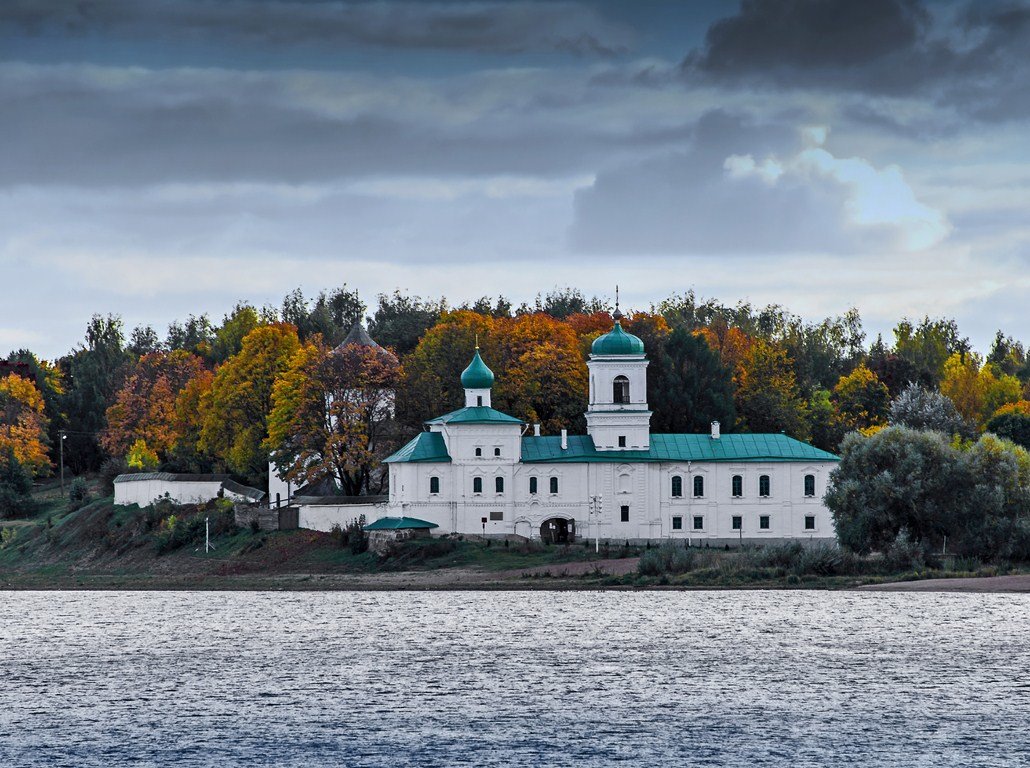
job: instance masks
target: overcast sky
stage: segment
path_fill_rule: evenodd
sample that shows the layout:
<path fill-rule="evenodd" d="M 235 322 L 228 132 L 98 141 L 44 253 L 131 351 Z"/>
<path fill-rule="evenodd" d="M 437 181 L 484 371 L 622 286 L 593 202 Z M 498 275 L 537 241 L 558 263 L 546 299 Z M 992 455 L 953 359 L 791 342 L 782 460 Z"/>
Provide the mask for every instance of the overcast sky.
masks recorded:
<path fill-rule="evenodd" d="M 1030 341 L 1030 87 L 1030 3 L 900 0 L 749 0 L 745 2 L 324 2 L 284 0 L 3 0 L 0 17 L 0 354 L 25 345 L 50 358 L 72 349 L 92 312 L 120 313 L 128 327 L 149 322 L 162 333 L 171 320 L 206 311 L 217 321 L 239 299 L 272 304 L 297 285 L 310 295 L 346 283 L 373 304 L 376 293 L 398 289 L 460 301 L 501 293 L 518 302 L 560 284 L 607 296 L 619 282 L 626 304 L 639 308 L 687 288 L 726 301 L 778 302 L 814 321 L 857 305 L 870 332 L 887 331 L 900 316 L 954 316 L 980 349 L 998 328 Z"/>

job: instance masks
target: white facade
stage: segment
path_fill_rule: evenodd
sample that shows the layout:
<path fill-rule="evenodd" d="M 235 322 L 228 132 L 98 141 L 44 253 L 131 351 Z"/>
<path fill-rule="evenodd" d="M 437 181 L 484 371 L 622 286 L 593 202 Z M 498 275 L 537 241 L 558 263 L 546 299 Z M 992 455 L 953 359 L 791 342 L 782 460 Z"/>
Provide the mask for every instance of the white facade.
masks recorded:
<path fill-rule="evenodd" d="M 588 363 L 590 392 L 586 436 L 524 436 L 527 426 L 488 407 L 490 390 L 466 390 L 466 408 L 428 422 L 428 429 L 390 459 L 390 501 L 381 516 L 406 516 L 437 523 L 436 535 L 453 533 L 539 537 L 554 536 L 622 541 L 677 539 L 699 544 L 732 544 L 791 539 L 834 540 L 832 517 L 821 500 L 837 457 L 782 435 L 721 435 L 716 422 L 706 435 L 652 435 L 649 430 L 650 412 L 646 398 L 646 361 L 639 339 L 629 336 L 637 345 L 631 354 L 592 354 Z M 629 335 L 621 330 L 617 317 L 614 332 L 622 343 Z M 600 338 L 594 345 L 594 351 L 611 350 Z"/>

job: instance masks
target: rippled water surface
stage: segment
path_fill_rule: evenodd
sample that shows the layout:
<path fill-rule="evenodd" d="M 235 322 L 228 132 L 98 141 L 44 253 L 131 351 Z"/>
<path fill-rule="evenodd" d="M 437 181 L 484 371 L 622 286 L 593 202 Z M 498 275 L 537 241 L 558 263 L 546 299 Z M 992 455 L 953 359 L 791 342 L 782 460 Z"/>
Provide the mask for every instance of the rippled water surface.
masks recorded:
<path fill-rule="evenodd" d="M 1030 766 L 1030 597 L 1014 595 L 870 594 L 804 592 L 579 593 L 49 593 L 0 595 L 0 766 L 242 765 L 311 766 L 496 765 L 697 765 Z"/>

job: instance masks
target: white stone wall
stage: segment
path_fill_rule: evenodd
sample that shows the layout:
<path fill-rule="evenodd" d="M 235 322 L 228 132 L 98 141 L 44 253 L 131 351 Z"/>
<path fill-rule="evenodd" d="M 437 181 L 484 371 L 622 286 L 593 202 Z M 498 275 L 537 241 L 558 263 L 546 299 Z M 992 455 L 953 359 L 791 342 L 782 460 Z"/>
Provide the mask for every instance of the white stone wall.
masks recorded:
<path fill-rule="evenodd" d="M 136 504 L 142 507 L 151 505 L 156 499 L 167 496 L 178 504 L 192 503 L 197 504 L 203 503 L 218 497 L 223 484 L 219 481 L 190 481 L 186 482 L 155 479 L 137 481 L 133 480 L 114 483 L 115 493 L 115 504 L 122 505 Z M 246 501 L 245 497 L 227 490 L 223 495 L 227 498 L 239 501 Z"/>
<path fill-rule="evenodd" d="M 831 516 L 821 500 L 834 462 L 717 462 L 516 464 L 492 461 L 394 464 L 391 469 L 391 502 L 378 516 L 409 516 L 438 523 L 437 535 L 450 532 L 493 535 L 514 534 L 538 537 L 541 523 L 555 516 L 575 520 L 577 537 L 598 535 L 603 539 L 687 539 L 700 542 L 756 541 L 792 538 L 835 539 Z M 804 496 L 804 475 L 815 476 L 815 495 Z M 741 475 L 743 496 L 732 497 L 732 476 Z M 759 497 L 759 477 L 769 476 L 770 496 Z M 596 495 L 602 496 L 600 514 L 590 517 L 590 499 Z M 672 496 L 672 477 L 682 477 L 682 497 Z M 703 477 L 702 496 L 694 497 L 694 477 Z M 473 477 L 483 477 L 483 493 L 473 493 Z M 504 490 L 498 494 L 493 483 L 495 477 L 504 477 Z M 440 493 L 431 494 L 431 477 L 439 477 Z M 529 493 L 529 477 L 537 477 L 537 494 Z M 550 493 L 550 478 L 558 478 L 558 494 Z M 814 529 L 805 529 L 805 517 L 814 517 Z M 622 521 L 622 506 L 629 507 L 629 521 Z M 741 530 L 733 529 L 733 517 L 741 517 Z M 700 517 L 701 528 L 695 530 L 693 517 Z M 768 517 L 768 528 L 761 528 L 762 517 Z M 680 518 L 681 527 L 673 528 L 675 517 Z"/>
<path fill-rule="evenodd" d="M 298 510 L 299 526 L 301 528 L 325 532 L 331 531 L 335 524 L 343 528 L 364 514 L 367 523 L 388 515 L 386 503 L 375 504 L 312 505 L 300 505 Z"/>

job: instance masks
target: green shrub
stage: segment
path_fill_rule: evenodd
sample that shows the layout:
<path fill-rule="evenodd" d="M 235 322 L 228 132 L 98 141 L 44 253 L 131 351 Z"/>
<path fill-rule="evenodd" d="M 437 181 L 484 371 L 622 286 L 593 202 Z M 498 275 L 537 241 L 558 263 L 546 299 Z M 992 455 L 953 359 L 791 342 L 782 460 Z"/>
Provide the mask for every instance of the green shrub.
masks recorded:
<path fill-rule="evenodd" d="M 663 576 L 667 574 L 676 574 L 689 572 L 695 568 L 695 554 L 691 550 L 670 541 L 656 548 L 646 548 L 638 563 L 638 571 L 641 575 L 652 576 Z"/>
<path fill-rule="evenodd" d="M 92 497 L 85 479 L 81 477 L 77 477 L 72 481 L 69 491 L 70 510 L 76 510 L 91 502 Z"/>
<path fill-rule="evenodd" d="M 32 476 L 28 468 L 18 461 L 14 454 L 13 449 L 8 448 L 6 454 L 0 457 L 0 518 L 9 518 L 31 515 L 39 507 L 31 497 L 32 483 Z"/>

